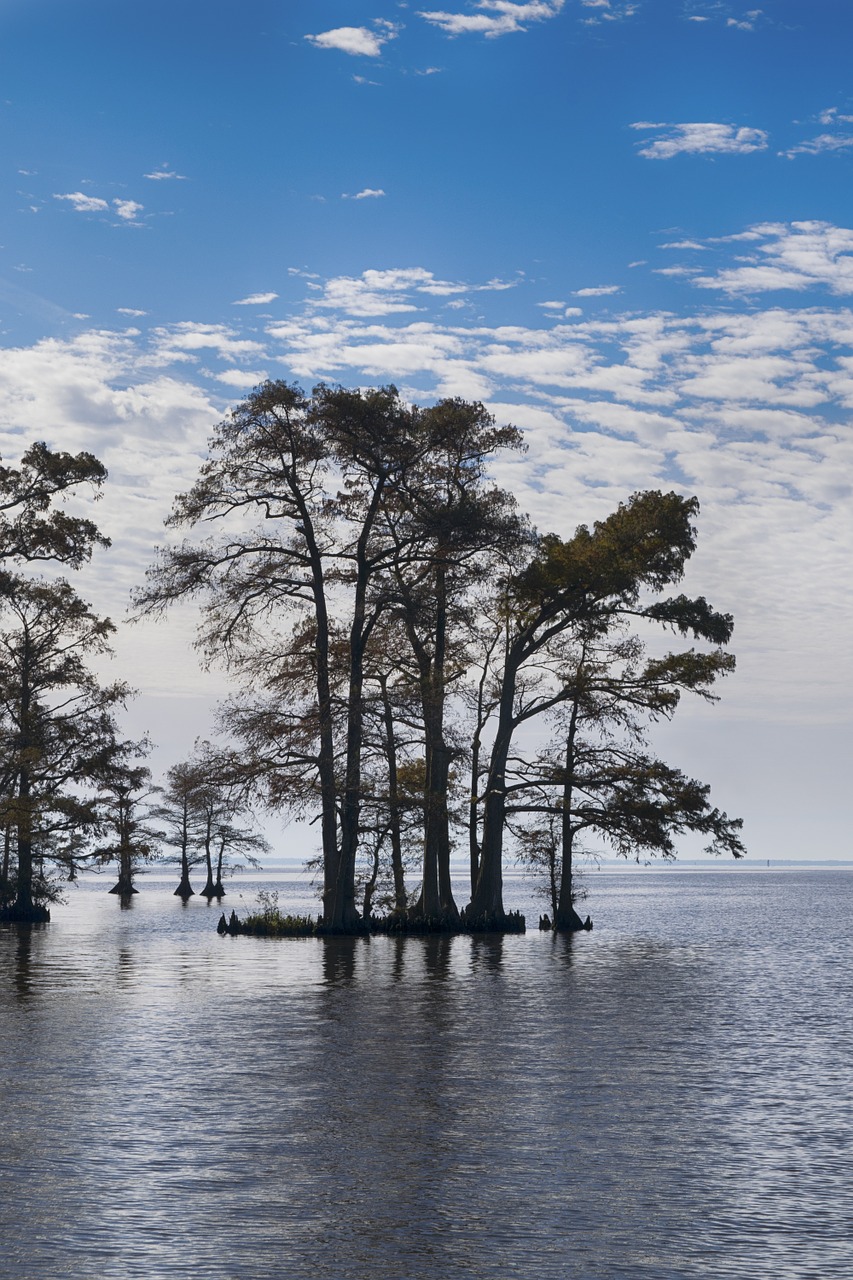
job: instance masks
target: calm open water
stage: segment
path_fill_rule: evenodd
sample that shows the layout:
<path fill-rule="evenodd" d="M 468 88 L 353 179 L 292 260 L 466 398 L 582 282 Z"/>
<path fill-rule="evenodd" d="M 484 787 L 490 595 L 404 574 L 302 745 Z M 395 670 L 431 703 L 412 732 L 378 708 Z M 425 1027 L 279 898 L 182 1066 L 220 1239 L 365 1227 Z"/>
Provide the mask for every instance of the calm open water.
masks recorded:
<path fill-rule="evenodd" d="M 217 936 L 218 910 L 195 898 L 186 908 L 153 880 L 125 912 L 100 881 L 74 890 L 46 929 L 27 932 L 0 926 L 0 1272 L 4 1280 L 170 1280 L 174 1277 L 323 1280 L 509 1280 L 673 1280 L 690 1277 L 819 1280 L 853 1277 L 853 872 L 720 871 L 591 875 L 594 932 L 570 939 L 530 932 L 521 937 L 271 941 Z M 233 885 L 227 906 L 252 903 L 257 882 Z M 512 900 L 535 923 L 537 905 Z"/>

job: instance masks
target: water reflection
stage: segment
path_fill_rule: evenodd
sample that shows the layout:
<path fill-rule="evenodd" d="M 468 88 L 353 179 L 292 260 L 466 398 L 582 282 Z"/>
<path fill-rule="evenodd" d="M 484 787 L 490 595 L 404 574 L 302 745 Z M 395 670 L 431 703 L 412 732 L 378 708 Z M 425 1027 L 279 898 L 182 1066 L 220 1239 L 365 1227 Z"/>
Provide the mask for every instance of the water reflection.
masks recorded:
<path fill-rule="evenodd" d="M 475 971 L 479 968 L 486 972 L 499 973 L 502 967 L 505 943 L 505 936 L 500 933 L 471 934 L 471 959 L 472 967 Z"/>
<path fill-rule="evenodd" d="M 698 877 L 602 886 L 594 935 L 334 938 L 278 942 L 216 936 L 208 906 L 140 895 L 129 914 L 82 890 L 46 930 L 1 930 L 0 1091 L 4 1120 L 0 1232 L 5 1280 L 60 1275 L 66 1280 L 183 1280 L 190 1275 L 246 1280 L 327 1276 L 339 1280 L 685 1280 L 853 1275 L 853 1227 L 846 1194 L 853 1171 L 853 1120 L 849 1105 L 853 972 L 848 936 L 853 879 L 763 882 L 756 893 L 735 876 L 701 886 Z M 821 947 L 792 948 L 786 927 L 792 898 L 822 922 Z"/>
<path fill-rule="evenodd" d="M 20 1001 L 28 1001 L 33 994 L 33 948 L 38 932 L 46 927 L 42 925 L 15 925 L 10 928 L 17 936 L 15 942 L 14 969 L 14 984 L 17 996 Z"/>
<path fill-rule="evenodd" d="M 331 988 L 351 984 L 355 977 L 357 952 L 370 943 L 370 938 L 363 938 L 329 935 L 321 939 L 323 980 L 325 986 Z"/>

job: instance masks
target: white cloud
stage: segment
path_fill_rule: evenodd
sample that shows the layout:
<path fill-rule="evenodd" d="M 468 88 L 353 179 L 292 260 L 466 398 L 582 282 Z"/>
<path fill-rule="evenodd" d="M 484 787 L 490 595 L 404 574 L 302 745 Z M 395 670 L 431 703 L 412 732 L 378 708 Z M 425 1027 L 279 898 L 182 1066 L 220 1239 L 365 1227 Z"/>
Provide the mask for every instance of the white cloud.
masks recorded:
<path fill-rule="evenodd" d="M 267 376 L 265 372 L 231 369 L 214 374 L 217 381 L 226 385 L 241 389 L 247 389 L 258 385 L 264 382 Z"/>
<path fill-rule="evenodd" d="M 244 298 L 235 301 L 231 304 L 237 306 L 264 305 L 271 303 L 279 297 L 278 293 L 270 291 L 251 294 Z"/>
<path fill-rule="evenodd" d="M 826 125 L 835 124 L 840 122 L 849 123 L 853 123 L 853 115 L 840 113 L 838 108 L 834 107 L 825 109 L 819 113 L 818 118 L 819 122 Z"/>
<path fill-rule="evenodd" d="M 383 21 L 377 21 L 378 31 L 363 26 L 357 27 L 347 26 L 333 29 L 314 35 L 306 35 L 305 39 L 319 49 L 335 49 L 353 56 L 379 57 L 383 44 L 396 37 L 399 29 L 393 24 Z"/>
<path fill-rule="evenodd" d="M 612 22 L 632 17 L 636 12 L 639 6 L 634 3 L 613 4 L 610 0 L 581 0 L 584 7 L 595 10 L 595 14 L 583 19 L 584 25 L 593 26 L 606 22 Z"/>
<path fill-rule="evenodd" d="M 801 154 L 814 155 L 828 152 L 849 150 L 853 145 L 853 135 L 847 134 L 821 134 L 779 153 L 782 157 L 791 158 Z"/>
<path fill-rule="evenodd" d="M 614 295 L 620 292 L 621 287 L 617 285 L 589 287 L 573 291 L 573 295 L 579 297 L 588 297 L 607 296 Z"/>
<path fill-rule="evenodd" d="M 419 16 L 452 36 L 470 33 L 478 33 L 490 38 L 526 30 L 526 24 L 540 21 L 557 16 L 563 8 L 564 0 L 531 0 L 527 3 L 514 3 L 509 0 L 476 0 L 476 8 L 482 12 L 471 14 L 453 13 L 445 11 L 420 11 Z"/>
<path fill-rule="evenodd" d="M 735 613 L 740 674 L 724 705 L 742 713 L 832 719 L 850 707 L 843 690 L 853 687 L 853 596 L 837 589 L 848 570 L 853 482 L 853 309 L 840 304 L 743 309 L 736 301 L 690 314 L 635 313 L 561 322 L 549 307 L 534 326 L 465 324 L 445 304 L 481 294 L 485 286 L 442 280 L 423 267 L 321 281 L 316 302 L 269 326 L 263 343 L 233 327 L 190 323 L 125 334 L 88 331 L 72 341 L 52 341 L 0 352 L 0 444 L 7 459 L 20 455 L 22 441 L 42 437 L 45 423 L 62 424 L 57 446 L 95 451 L 111 469 L 100 517 L 116 543 L 79 585 L 97 606 L 117 613 L 115 600 L 142 575 L 174 492 L 194 478 L 210 427 L 228 403 L 262 380 L 267 366 L 308 382 L 326 377 L 357 386 L 394 381 L 425 402 L 441 394 L 483 399 L 501 421 L 517 421 L 526 431 L 528 454 L 495 460 L 494 478 L 510 487 L 540 526 L 568 534 L 579 522 L 602 517 L 634 489 L 657 487 L 700 495 L 700 549 L 685 585 Z M 843 256 L 853 254 L 853 232 L 816 223 L 764 224 L 708 250 L 733 254 L 746 246 L 764 262 L 825 283 Z M 151 688 L 207 687 L 207 676 L 141 653 L 141 642 L 131 635 L 127 675 Z M 821 601 L 819 614 L 801 607 L 804 599 Z M 387 314 L 370 311 L 382 299 L 393 307 Z M 758 265 L 723 263 L 721 272 Z M 833 687 L 823 674 L 830 666 L 838 681 Z M 164 633 L 184 635 L 177 620 Z"/>
<path fill-rule="evenodd" d="M 351 199 L 355 200 L 372 199 L 385 197 L 386 192 L 382 189 L 365 188 L 353 195 L 343 193 L 341 199 Z"/>
<path fill-rule="evenodd" d="M 732 17 L 727 17 L 726 24 L 727 27 L 742 30 L 753 30 L 758 19 L 763 15 L 763 11 L 759 9 L 755 9 L 746 12 L 743 17 L 739 19 Z"/>
<path fill-rule="evenodd" d="M 244 356 L 256 356 L 264 351 L 263 345 L 255 340 L 240 338 L 234 330 L 224 325 L 189 322 L 182 322 L 171 326 L 155 328 L 152 332 L 155 353 L 151 358 L 153 363 L 162 365 L 175 361 L 190 361 L 194 358 L 190 353 L 201 351 L 213 351 L 229 362 Z"/>
<path fill-rule="evenodd" d="M 162 165 L 157 169 L 151 172 L 145 173 L 143 176 L 147 179 L 155 181 L 170 180 L 186 180 L 186 176 L 169 169 L 166 165 Z"/>
<path fill-rule="evenodd" d="M 814 287 L 822 287 L 837 295 L 853 294 L 853 229 L 838 227 L 827 222 L 809 221 L 786 224 L 760 224 L 743 235 L 756 243 L 756 254 L 743 265 L 721 269 L 716 275 L 697 277 L 692 283 L 703 288 L 719 290 L 734 296 L 784 289 L 799 291 Z"/>
<path fill-rule="evenodd" d="M 763 130 L 718 123 L 704 122 L 669 124 L 658 124 L 643 121 L 633 123 L 630 127 L 636 130 L 665 129 L 658 137 L 639 145 L 639 155 L 651 159 L 668 159 L 679 154 L 747 154 L 767 149 L 769 135 Z"/>
<path fill-rule="evenodd" d="M 54 199 L 68 201 L 76 212 L 92 213 L 108 211 L 109 205 L 106 200 L 90 196 L 78 191 L 65 194 L 54 194 Z"/>
<path fill-rule="evenodd" d="M 122 219 L 129 222 L 137 222 L 137 214 L 143 210 L 144 206 L 141 204 L 132 200 L 113 199 L 113 202 L 117 215 Z"/>
<path fill-rule="evenodd" d="M 312 296 L 308 301 L 312 307 L 335 309 L 353 316 L 378 316 L 417 311 L 428 297 L 456 297 L 470 293 L 500 291 L 515 287 L 516 283 L 493 280 L 477 285 L 442 280 L 423 268 L 395 268 L 383 270 L 369 269 L 359 277 L 337 277 L 327 280 L 322 288 L 312 285 L 320 296 Z"/>

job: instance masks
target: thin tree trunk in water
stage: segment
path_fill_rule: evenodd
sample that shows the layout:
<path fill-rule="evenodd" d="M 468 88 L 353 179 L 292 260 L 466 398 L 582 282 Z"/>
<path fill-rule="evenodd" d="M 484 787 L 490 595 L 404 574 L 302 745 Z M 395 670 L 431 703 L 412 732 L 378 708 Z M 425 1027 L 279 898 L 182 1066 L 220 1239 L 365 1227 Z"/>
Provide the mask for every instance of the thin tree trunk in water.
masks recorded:
<path fill-rule="evenodd" d="M 466 914 L 469 919 L 493 918 L 499 922 L 505 915 L 502 897 L 502 857 L 506 799 L 505 784 L 506 768 L 515 724 L 514 719 L 515 682 L 519 663 L 516 652 L 509 652 L 505 662 L 496 734 L 492 748 L 484 802 L 483 833 L 482 846 L 477 879 Z"/>
<path fill-rule="evenodd" d="M 213 896 L 219 898 L 226 895 L 222 882 L 223 861 L 224 857 L 225 841 L 224 837 L 220 838 L 217 856 L 217 865 L 214 892 Z"/>
<path fill-rule="evenodd" d="M 138 892 L 133 883 L 132 850 L 124 843 L 119 849 L 119 874 L 117 883 L 109 892 L 123 897 L 132 895 Z"/>
<path fill-rule="evenodd" d="M 584 928 L 584 924 L 573 905 L 573 843 L 575 832 L 572 820 L 574 762 L 574 747 L 577 724 L 578 703 L 576 699 L 572 711 L 569 734 L 567 739 L 562 804 L 561 876 L 558 906 L 555 915 L 555 928 L 564 931 L 576 931 Z"/>
<path fill-rule="evenodd" d="M 548 855 L 549 887 L 550 897 L 552 912 L 551 919 L 556 922 L 558 911 L 558 891 L 556 861 L 556 849 L 553 837 L 553 828 L 549 833 Z"/>
<path fill-rule="evenodd" d="M 30 790 L 28 768 L 22 767 L 20 775 L 18 803 L 17 844 L 17 889 L 15 905 L 17 911 L 25 915 L 33 910 L 33 859 L 31 830 L 32 824 L 32 805 Z"/>
<path fill-rule="evenodd" d="M 185 901 L 194 894 L 190 881 L 190 872 L 188 851 L 189 845 L 189 814 L 186 800 L 184 805 L 182 839 L 181 846 L 181 876 L 179 885 L 175 891 L 173 896 L 179 896 Z"/>
<path fill-rule="evenodd" d="M 382 494 L 384 481 L 378 478 L 358 541 L 356 552 L 357 567 L 352 624 L 350 630 L 350 658 L 345 776 L 345 790 L 341 812 L 341 837 L 331 919 L 324 911 L 324 924 L 334 929 L 355 929 L 360 922 L 355 905 L 355 870 L 359 831 L 361 796 L 361 758 L 364 712 L 364 659 L 372 622 L 367 619 L 366 602 L 370 568 L 367 556 L 367 546 Z"/>
<path fill-rule="evenodd" d="M 378 838 L 374 847 L 371 875 L 365 886 L 362 913 L 362 921 L 367 924 L 370 922 L 373 898 L 378 878 L 380 863 L 380 853 L 385 834 Z"/>
<path fill-rule="evenodd" d="M 138 893 L 133 884 L 132 850 L 130 844 L 130 798 L 119 789 L 118 796 L 119 872 L 117 884 L 108 892 L 122 897 L 126 897 Z"/>
<path fill-rule="evenodd" d="M 316 628 L 314 643 L 319 741 L 319 751 L 317 763 L 321 802 L 321 827 L 323 858 L 323 921 L 333 925 L 338 917 L 338 886 L 340 863 L 337 822 L 337 792 L 335 770 L 334 733 L 330 673 L 329 642 L 329 625 L 323 565 L 308 505 L 298 486 L 292 486 L 292 492 L 298 510 L 310 566 Z"/>
<path fill-rule="evenodd" d="M 12 830 L 11 821 L 7 819 L 4 830 L 4 847 L 2 869 L 0 873 L 0 907 L 6 906 L 11 897 L 9 878 L 11 859 Z"/>
<path fill-rule="evenodd" d="M 25 631 L 22 650 L 21 669 L 20 723 L 21 727 L 20 746 L 21 761 L 19 771 L 16 833 L 17 839 L 17 887 L 14 911 L 22 919 L 32 918 L 37 914 L 33 897 L 33 885 L 34 873 L 32 839 L 33 811 L 30 768 L 27 755 L 34 745 L 32 739 L 30 669 L 30 646 L 29 635 Z"/>
<path fill-rule="evenodd" d="M 489 918 L 498 921 L 505 915 L 502 896 L 502 847 L 505 816 L 505 770 L 510 740 L 503 743 L 497 738 L 493 750 L 484 804 L 483 839 L 477 879 L 466 914 L 469 919 Z"/>
<path fill-rule="evenodd" d="M 409 625 L 409 633 L 420 668 L 420 684 L 425 735 L 425 751 L 426 763 L 424 801 L 425 809 L 423 883 L 417 914 L 425 918 L 458 921 L 459 912 L 453 897 L 451 881 L 449 821 L 447 798 L 451 755 L 444 737 L 446 636 L 447 616 L 445 566 L 439 562 L 435 575 L 435 645 L 432 659 L 418 639 L 413 626 Z"/>
<path fill-rule="evenodd" d="M 213 875 L 213 868 L 211 847 L 212 837 L 212 816 L 208 814 L 206 820 L 204 849 L 207 875 L 205 885 L 202 891 L 202 896 L 209 898 L 215 896 L 216 890 Z"/>
<path fill-rule="evenodd" d="M 393 709 L 388 693 L 387 678 L 383 676 L 380 681 L 382 696 L 385 733 L 385 748 L 389 779 L 389 830 L 391 846 L 391 856 L 396 912 L 401 913 L 406 911 L 407 901 L 402 856 L 396 743 L 394 729 Z"/>
<path fill-rule="evenodd" d="M 360 923 L 355 904 L 355 868 L 359 833 L 361 798 L 361 761 L 364 715 L 364 662 L 369 636 L 376 618 L 367 616 L 367 590 L 372 569 L 367 554 L 369 541 L 384 489 L 385 477 L 377 474 L 373 492 L 356 547 L 356 579 L 349 649 L 350 657 L 345 776 L 345 790 L 341 812 L 341 836 L 334 919 L 325 918 L 325 924 L 334 928 L 353 929 Z"/>
<path fill-rule="evenodd" d="M 476 725 L 471 752 L 471 779 L 469 805 L 469 851 L 471 892 L 473 896 L 479 873 L 481 850 L 479 838 L 479 806 L 480 763 L 482 743 L 482 733 L 489 716 L 484 713 L 486 684 L 492 655 L 501 633 L 497 631 L 486 651 L 480 679 L 478 683 Z"/>

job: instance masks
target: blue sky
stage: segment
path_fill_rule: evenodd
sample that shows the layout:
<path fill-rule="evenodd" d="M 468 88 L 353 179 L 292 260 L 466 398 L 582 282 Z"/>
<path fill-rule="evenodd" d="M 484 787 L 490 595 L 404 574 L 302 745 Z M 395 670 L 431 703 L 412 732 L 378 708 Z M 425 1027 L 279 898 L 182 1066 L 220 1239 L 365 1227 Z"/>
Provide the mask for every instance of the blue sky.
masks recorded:
<path fill-rule="evenodd" d="M 661 751 L 714 783 L 716 802 L 746 815 L 749 849 L 758 856 L 852 855 L 843 792 L 849 770 L 851 705 L 850 480 L 853 473 L 853 213 L 849 210 L 853 156 L 853 15 L 840 3 L 767 0 L 763 8 L 686 0 L 461 0 L 444 8 L 353 0 L 170 0 L 0 0 L 0 183 L 0 448 L 9 459 L 31 438 L 95 450 L 112 472 L 100 515 L 116 541 L 84 586 L 115 617 L 150 558 L 173 493 L 193 476 L 211 423 L 263 376 L 364 385 L 393 381 L 414 400 L 450 394 L 479 399 L 526 430 L 530 452 L 497 468 L 541 526 L 569 532 L 642 487 L 673 487 L 701 498 L 700 545 L 688 585 L 735 613 L 739 668 L 717 709 L 690 709 L 660 740 Z M 222 679 L 195 671 L 188 612 L 161 630 L 122 633 L 118 663 L 144 694 L 134 712 L 173 753 L 187 750 Z"/>

